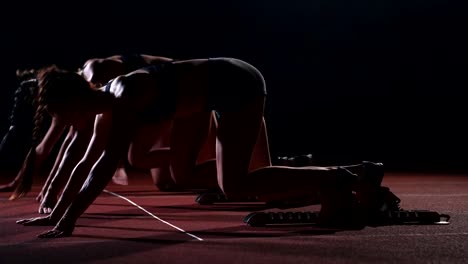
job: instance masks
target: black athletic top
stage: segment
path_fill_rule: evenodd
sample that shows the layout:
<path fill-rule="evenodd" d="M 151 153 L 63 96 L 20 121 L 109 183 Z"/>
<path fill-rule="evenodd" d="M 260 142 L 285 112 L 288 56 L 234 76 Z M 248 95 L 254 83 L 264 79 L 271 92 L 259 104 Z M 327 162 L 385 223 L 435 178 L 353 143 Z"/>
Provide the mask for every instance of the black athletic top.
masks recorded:
<path fill-rule="evenodd" d="M 143 111 L 140 116 L 143 121 L 152 123 L 157 122 L 164 118 L 168 117 L 174 113 L 176 108 L 177 93 L 177 89 L 175 79 L 172 62 L 159 62 L 161 63 L 152 64 L 148 66 L 138 69 L 143 69 L 148 71 L 149 73 L 157 78 L 157 89 L 159 89 L 159 93 L 157 97 L 154 102 Z M 106 84 L 105 91 L 109 92 L 113 79 Z"/>
<path fill-rule="evenodd" d="M 126 73 L 127 72 L 131 72 L 141 68 L 145 67 L 149 65 L 143 58 L 141 54 L 126 54 L 119 56 L 122 58 L 120 58 L 124 65 Z"/>

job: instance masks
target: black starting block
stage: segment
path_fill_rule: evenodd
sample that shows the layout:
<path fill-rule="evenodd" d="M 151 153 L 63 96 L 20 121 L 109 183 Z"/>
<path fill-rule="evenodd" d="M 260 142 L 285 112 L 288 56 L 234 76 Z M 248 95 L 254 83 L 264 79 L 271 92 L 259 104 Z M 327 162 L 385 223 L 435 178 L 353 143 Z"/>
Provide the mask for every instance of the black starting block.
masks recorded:
<path fill-rule="evenodd" d="M 227 202 L 227 199 L 225 195 L 221 193 L 203 193 L 199 195 L 198 195 L 196 199 L 195 200 L 198 204 L 203 205 L 211 205 L 211 204 Z"/>
<path fill-rule="evenodd" d="M 421 225 L 440 224 L 449 224 L 450 215 L 440 214 L 436 212 L 427 210 L 400 210 L 398 211 L 387 211 L 381 212 L 371 220 L 372 226 L 397 225 L 404 225 L 417 224 Z M 305 224 L 317 224 L 317 220 L 320 212 L 312 211 L 310 212 L 255 212 L 251 213 L 244 218 L 244 223 L 253 227 L 260 227 L 270 225 L 282 225 Z"/>

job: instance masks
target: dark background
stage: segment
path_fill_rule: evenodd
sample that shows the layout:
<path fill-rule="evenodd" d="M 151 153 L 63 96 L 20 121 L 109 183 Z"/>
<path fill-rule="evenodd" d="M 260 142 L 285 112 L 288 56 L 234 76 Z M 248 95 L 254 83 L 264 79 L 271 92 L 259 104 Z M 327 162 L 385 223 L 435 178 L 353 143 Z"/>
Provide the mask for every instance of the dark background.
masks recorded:
<path fill-rule="evenodd" d="M 385 162 L 388 168 L 419 170 L 465 170 L 465 162 L 468 158 L 466 121 L 468 77 L 467 72 L 466 7 L 463 1 L 407 0 L 308 1 L 244 0 L 230 1 L 96 1 L 91 3 L 76 1 L 63 1 L 59 3 L 18 1 L 2 6 L 1 31 L 2 55 L 0 60 L 2 85 L 1 90 L 0 129 L 3 133 L 8 127 L 7 121 L 15 87 L 15 72 L 17 68 L 38 67 L 54 63 L 73 69 L 81 66 L 86 59 L 130 52 L 137 52 L 183 59 L 223 56 L 243 59 L 254 65 L 264 74 L 269 94 L 266 116 L 273 156 L 312 153 L 322 163 L 345 163 L 358 162 L 364 159 Z"/>

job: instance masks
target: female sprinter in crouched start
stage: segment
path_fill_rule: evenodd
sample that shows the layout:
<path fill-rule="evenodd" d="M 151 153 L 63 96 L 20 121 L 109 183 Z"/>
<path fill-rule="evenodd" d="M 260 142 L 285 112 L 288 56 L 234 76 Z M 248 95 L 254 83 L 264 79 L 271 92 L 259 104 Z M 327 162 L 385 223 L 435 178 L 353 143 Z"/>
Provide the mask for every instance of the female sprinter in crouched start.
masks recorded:
<path fill-rule="evenodd" d="M 200 148 L 209 128 L 212 111 L 216 111 L 219 115 L 216 133 L 216 161 L 212 169 L 203 172 L 205 177 L 216 179 L 219 187 L 229 199 L 243 199 L 248 196 L 267 202 L 315 196 L 320 189 L 322 207 L 319 220 L 324 223 L 337 221 L 351 204 L 353 191 L 357 193 L 362 205 L 372 207 L 372 197 L 380 185 L 381 173 L 364 177 L 377 179 L 373 181 L 360 181 L 357 172 L 381 171 L 381 164 L 368 162 L 348 167 L 298 167 L 272 166 L 268 163 L 253 170 L 248 170 L 263 121 L 266 93 L 265 80 L 256 68 L 246 62 L 232 58 L 211 58 L 169 62 L 143 68 L 116 78 L 100 89 L 91 89 L 89 83 L 76 73 L 62 70 L 54 66 L 42 69 L 38 76 L 41 99 L 48 112 L 59 120 L 80 127 L 91 117 L 96 116 L 92 138 L 84 156 L 76 166 L 57 204 L 49 216 L 22 220 L 17 222 L 26 225 L 56 225 L 52 230 L 42 233 L 39 237 L 59 237 L 72 235 L 77 220 L 109 183 L 121 159 L 126 158 L 137 167 L 150 168 L 169 165 L 172 176 L 177 185 L 192 185 L 199 179 L 194 168 Z M 136 136 L 136 131 L 146 125 L 168 119 L 172 120 L 170 148 L 143 151 L 139 148 L 132 149 L 133 142 L 145 140 Z"/>

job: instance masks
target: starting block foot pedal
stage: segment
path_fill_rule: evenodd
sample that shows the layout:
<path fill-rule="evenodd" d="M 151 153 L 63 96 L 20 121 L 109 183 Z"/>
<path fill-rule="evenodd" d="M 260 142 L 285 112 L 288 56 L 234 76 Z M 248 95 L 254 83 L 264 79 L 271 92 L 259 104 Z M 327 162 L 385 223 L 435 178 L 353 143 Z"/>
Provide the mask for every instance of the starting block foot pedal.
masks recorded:
<path fill-rule="evenodd" d="M 450 216 L 446 214 L 439 214 L 438 212 L 426 210 L 401 210 L 397 211 L 384 211 L 380 213 L 379 217 L 375 221 L 377 225 L 395 225 L 414 224 L 418 224 L 427 225 L 432 224 L 445 225 L 449 224 Z"/>
<path fill-rule="evenodd" d="M 199 204 L 202 205 L 208 205 L 222 203 L 230 203 L 249 202 L 258 202 L 258 200 L 253 198 L 248 198 L 240 200 L 235 200 L 229 199 L 222 193 L 205 193 L 198 195 L 198 196 L 195 201 Z"/>
<path fill-rule="evenodd" d="M 299 224 L 315 224 L 317 221 L 319 212 L 254 212 L 247 215 L 244 219 L 244 223 L 250 226 L 255 227 L 259 227 L 269 225 L 276 225 Z"/>
<path fill-rule="evenodd" d="M 440 214 L 436 212 L 427 210 L 401 210 L 399 211 L 388 211 L 382 212 L 375 218 L 371 220 L 369 226 L 400 225 L 409 225 L 413 224 L 418 225 L 445 225 L 449 224 L 450 215 L 444 214 Z M 252 227 L 260 227 L 270 225 L 280 225 L 303 224 L 317 224 L 319 213 L 310 211 L 308 212 L 254 212 L 249 214 L 244 218 L 243 222 Z"/>

